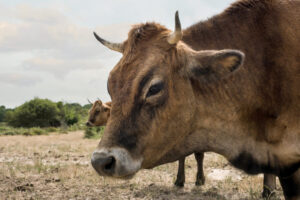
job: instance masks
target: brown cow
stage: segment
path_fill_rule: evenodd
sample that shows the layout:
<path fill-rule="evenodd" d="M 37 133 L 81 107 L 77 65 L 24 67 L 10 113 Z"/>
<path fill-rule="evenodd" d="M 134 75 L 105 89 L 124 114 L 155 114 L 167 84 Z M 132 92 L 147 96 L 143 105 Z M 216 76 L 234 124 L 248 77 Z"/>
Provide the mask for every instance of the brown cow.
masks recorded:
<path fill-rule="evenodd" d="M 103 104 L 101 100 L 98 100 L 93 103 L 92 107 L 89 112 L 89 118 L 87 123 L 85 124 L 88 126 L 102 126 L 106 125 L 107 122 L 109 117 L 109 113 L 111 108 L 111 102 L 108 102 Z M 203 170 L 203 165 L 204 153 L 195 153 L 194 155 L 197 162 L 197 167 L 198 171 L 197 172 L 195 185 L 203 185 L 205 182 L 205 178 Z M 185 177 L 184 167 L 185 163 L 185 157 L 179 159 L 178 168 L 177 178 L 174 184 L 179 187 L 184 187 Z"/>
<path fill-rule="evenodd" d="M 179 159 L 194 152 L 212 151 L 223 155 L 235 166 L 251 174 L 270 173 L 279 176 L 286 199 L 300 199 L 300 49 L 300 1 L 284 0 L 240 0 L 222 13 L 206 21 L 201 22 L 181 31 L 178 15 L 176 17 L 176 28 L 173 33 L 165 27 L 155 23 L 140 24 L 133 27 L 124 43 L 118 44 L 110 43 L 98 37 L 103 44 L 112 49 L 123 53 L 123 57 L 111 72 L 108 81 L 108 88 L 112 101 L 111 114 L 104 134 L 91 160 L 93 166 L 100 175 L 124 178 L 132 177 L 140 168 L 150 168 Z"/>
<path fill-rule="evenodd" d="M 102 126 L 106 125 L 108 119 L 110 115 L 111 106 L 111 102 L 102 103 L 102 101 L 100 100 L 98 100 L 93 103 L 91 108 L 89 112 L 89 116 L 88 120 L 86 124 L 88 126 Z"/>

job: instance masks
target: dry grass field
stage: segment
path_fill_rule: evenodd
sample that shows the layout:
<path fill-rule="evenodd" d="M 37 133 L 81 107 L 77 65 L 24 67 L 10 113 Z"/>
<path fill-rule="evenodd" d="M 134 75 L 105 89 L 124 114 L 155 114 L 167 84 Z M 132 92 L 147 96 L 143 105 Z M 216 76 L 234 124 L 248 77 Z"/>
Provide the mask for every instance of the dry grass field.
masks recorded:
<path fill-rule="evenodd" d="M 184 188 L 177 188 L 173 186 L 177 171 L 177 162 L 160 166 L 150 170 L 141 170 L 132 180 L 117 180 L 100 177 L 95 173 L 90 164 L 90 157 L 99 140 L 87 139 L 83 139 L 83 132 L 78 131 L 67 134 L 51 134 L 47 136 L 0 136 L 0 199 L 109 199 L 180 199 L 184 200 L 197 199 L 260 199 L 262 187 L 262 176 L 249 176 L 238 170 L 232 168 L 224 158 L 216 154 L 210 153 L 206 153 L 204 163 L 206 179 L 206 185 L 199 187 L 194 186 L 196 171 L 196 165 L 193 155 L 186 160 L 186 183 Z M 276 195 L 273 199 L 283 199 L 281 188 L 278 183 Z"/>

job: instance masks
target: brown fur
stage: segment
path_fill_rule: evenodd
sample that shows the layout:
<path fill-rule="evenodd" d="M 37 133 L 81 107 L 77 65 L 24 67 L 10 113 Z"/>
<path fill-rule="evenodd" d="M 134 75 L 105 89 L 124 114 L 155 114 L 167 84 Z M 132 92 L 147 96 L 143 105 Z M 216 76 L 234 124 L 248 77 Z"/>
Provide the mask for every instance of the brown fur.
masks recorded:
<path fill-rule="evenodd" d="M 206 21 L 194 25 L 183 31 L 183 39 L 175 45 L 169 45 L 166 39 L 171 31 L 156 23 L 149 23 L 137 25 L 131 30 L 125 43 L 123 57 L 110 73 L 108 87 L 112 100 L 112 110 L 104 136 L 98 148 L 108 148 L 117 146 L 127 149 L 133 158 L 143 158 L 142 168 L 151 168 L 157 165 L 172 161 L 195 152 L 212 151 L 222 154 L 236 166 L 250 173 L 272 173 L 279 176 L 287 199 L 300 198 L 300 173 L 298 169 L 300 165 L 300 91 L 300 2 L 284 0 L 243 0 L 234 4 L 222 13 Z M 161 91 L 148 98 L 147 93 L 155 79 L 162 82 Z M 223 49 L 238 49 L 246 55 L 245 61 L 239 58 L 242 54 L 236 51 L 215 51 Z M 223 60 L 231 52 L 235 59 Z M 236 58 L 240 63 L 236 65 Z M 119 138 L 122 133 L 123 139 Z"/>
<path fill-rule="evenodd" d="M 105 126 L 108 120 L 109 116 L 110 115 L 106 113 L 110 112 L 111 106 L 111 102 L 107 102 L 104 104 L 99 100 L 95 101 L 92 107 L 89 112 L 89 119 L 87 123 L 87 126 Z M 195 153 L 195 157 L 197 162 L 197 170 L 198 168 L 195 185 L 203 185 L 205 181 L 205 177 L 203 171 L 203 162 L 204 154 L 202 153 Z M 185 178 L 185 174 L 184 170 L 185 166 L 185 158 L 181 158 L 183 159 L 179 159 L 177 178 L 175 182 L 175 185 L 180 187 L 184 186 Z"/>
<path fill-rule="evenodd" d="M 87 124 L 89 126 L 102 126 L 106 125 L 108 119 L 110 115 L 111 103 L 112 102 L 108 102 L 103 104 L 102 101 L 98 100 L 93 103 L 92 107 L 89 112 L 89 118 Z"/>

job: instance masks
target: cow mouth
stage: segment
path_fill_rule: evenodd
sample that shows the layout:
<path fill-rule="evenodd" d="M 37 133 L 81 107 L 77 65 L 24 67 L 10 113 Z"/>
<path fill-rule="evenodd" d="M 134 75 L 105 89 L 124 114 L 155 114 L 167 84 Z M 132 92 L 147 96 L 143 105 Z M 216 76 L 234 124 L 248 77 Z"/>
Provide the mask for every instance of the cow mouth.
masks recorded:
<path fill-rule="evenodd" d="M 95 125 L 89 121 L 87 123 L 86 121 L 86 126 L 89 127 L 93 127 Z"/>

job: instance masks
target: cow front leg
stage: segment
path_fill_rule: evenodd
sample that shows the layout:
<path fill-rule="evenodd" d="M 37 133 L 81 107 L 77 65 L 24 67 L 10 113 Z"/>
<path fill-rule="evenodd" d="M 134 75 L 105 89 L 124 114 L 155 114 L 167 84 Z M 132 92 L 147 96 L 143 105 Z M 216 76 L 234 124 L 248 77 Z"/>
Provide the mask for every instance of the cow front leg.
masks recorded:
<path fill-rule="evenodd" d="M 264 174 L 263 189 L 263 190 L 262 194 L 263 198 L 269 199 L 268 198 L 273 195 L 276 188 L 276 176 L 271 174 Z"/>
<path fill-rule="evenodd" d="M 204 185 L 205 182 L 205 178 L 203 169 L 203 165 L 204 153 L 194 153 L 195 158 L 197 162 L 197 172 L 195 185 L 200 186 L 200 185 Z"/>
<path fill-rule="evenodd" d="M 185 168 L 184 170 L 185 165 L 184 167 L 185 163 L 185 157 L 184 157 L 180 159 L 179 158 L 178 165 L 179 163 L 178 168 L 177 178 L 174 184 L 176 185 L 174 186 L 182 187 L 184 186 L 185 180 L 185 170 L 184 172 Z"/>
<path fill-rule="evenodd" d="M 284 195 L 286 200 L 300 200 L 300 169 L 298 169 L 294 174 L 288 177 L 279 177 L 280 182 L 283 189 Z"/>

